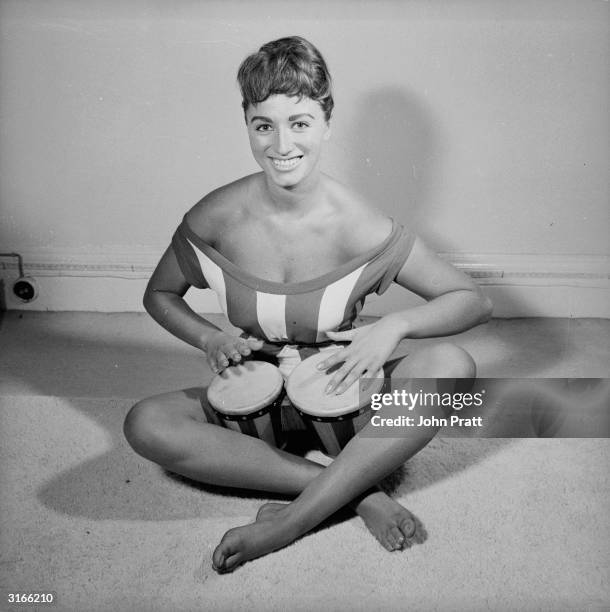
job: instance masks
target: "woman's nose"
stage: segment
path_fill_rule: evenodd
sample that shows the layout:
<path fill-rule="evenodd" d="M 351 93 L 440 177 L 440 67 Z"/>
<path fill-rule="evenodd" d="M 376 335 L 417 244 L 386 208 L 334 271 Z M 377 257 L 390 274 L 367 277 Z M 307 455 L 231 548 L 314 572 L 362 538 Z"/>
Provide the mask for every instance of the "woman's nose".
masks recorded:
<path fill-rule="evenodd" d="M 284 128 L 279 128 L 276 133 L 276 140 L 275 144 L 276 152 L 280 155 L 286 155 L 291 152 L 293 144 L 292 138 L 289 130 Z"/>

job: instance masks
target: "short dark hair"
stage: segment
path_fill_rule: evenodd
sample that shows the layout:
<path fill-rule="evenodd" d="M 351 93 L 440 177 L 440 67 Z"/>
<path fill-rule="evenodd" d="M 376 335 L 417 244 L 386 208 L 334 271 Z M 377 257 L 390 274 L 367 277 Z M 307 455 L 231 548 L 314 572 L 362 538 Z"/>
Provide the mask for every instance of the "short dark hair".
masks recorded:
<path fill-rule="evenodd" d="M 250 104 L 258 104 L 274 94 L 283 94 L 289 96 L 308 97 L 320 104 L 327 122 L 330 118 L 334 104 L 331 89 L 331 77 L 324 59 L 316 47 L 304 38 L 297 36 L 283 38 L 266 43 L 255 53 L 248 56 L 239 67 L 237 78 L 242 94 L 242 106 L 245 114 Z"/>

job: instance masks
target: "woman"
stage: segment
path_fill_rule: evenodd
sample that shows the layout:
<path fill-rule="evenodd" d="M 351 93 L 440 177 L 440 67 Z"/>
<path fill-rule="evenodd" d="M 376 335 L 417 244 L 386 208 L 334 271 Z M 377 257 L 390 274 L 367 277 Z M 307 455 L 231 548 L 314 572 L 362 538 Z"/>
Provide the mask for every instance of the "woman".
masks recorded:
<path fill-rule="evenodd" d="M 361 197 L 320 170 L 320 154 L 329 136 L 333 102 L 328 69 L 317 48 L 298 36 L 269 42 L 242 63 L 238 75 L 251 150 L 263 172 L 244 177 L 207 195 L 188 212 L 150 280 L 143 302 L 148 312 L 171 333 L 205 352 L 212 371 L 217 372 L 258 352 L 274 359 L 286 377 L 298 361 L 299 349 L 333 341 L 342 343 L 322 364 L 323 369 L 342 364 L 331 377 L 327 393 L 341 393 L 365 373 L 377 372 L 389 359 L 402 339 L 451 335 L 488 320 L 492 307 L 469 278 L 438 258 L 428 247 Z M 202 482 L 295 495 L 290 504 L 265 504 L 254 523 L 228 530 L 213 553 L 213 567 L 220 572 L 233 571 L 239 564 L 289 544 L 349 502 L 382 545 L 391 552 L 417 541 L 416 521 L 409 511 L 377 488 L 378 483 L 424 446 L 437 433 L 434 427 L 419 427 L 416 434 L 401 439 L 355 435 L 327 468 L 262 441 L 219 426 L 207 404 L 205 389 L 167 393 L 141 401 L 132 408 L 125 422 L 125 435 L 136 452 L 174 472 Z M 445 342 L 410 353 L 394 365 L 392 376 L 403 378 L 473 378 L 476 370 L 472 358 L 461 349 Z M 368 292 L 383 292 L 392 280 L 427 299 L 427 304 L 382 317 L 376 323 L 353 330 L 352 324 Z M 226 333 L 194 313 L 182 299 L 189 286 L 213 288 L 232 323 L 247 332 L 239 337 Z"/>

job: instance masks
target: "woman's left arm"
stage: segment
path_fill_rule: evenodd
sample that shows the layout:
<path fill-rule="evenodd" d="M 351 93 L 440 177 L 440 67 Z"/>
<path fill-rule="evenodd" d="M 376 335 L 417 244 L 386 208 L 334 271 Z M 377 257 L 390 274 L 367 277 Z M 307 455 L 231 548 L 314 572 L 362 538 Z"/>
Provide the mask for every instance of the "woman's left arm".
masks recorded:
<path fill-rule="evenodd" d="M 417 237 L 406 262 L 394 280 L 399 284 L 427 300 L 426 304 L 389 314 L 370 325 L 344 332 L 326 332 L 330 339 L 337 341 L 351 340 L 349 345 L 338 351 L 319 365 L 320 369 L 327 369 L 340 362 L 345 362 L 334 374 L 327 388 L 327 393 L 341 393 L 365 373 L 374 374 L 379 370 L 404 338 L 422 338 L 451 335 L 468 329 L 489 320 L 492 310 L 491 301 L 483 295 L 472 279 L 440 258 Z"/>
<path fill-rule="evenodd" d="M 451 335 L 468 329 L 489 320 L 492 310 L 491 300 L 483 295 L 474 281 L 468 276 L 443 260 L 417 237 L 406 262 L 396 277 L 397 283 L 427 300 L 425 304 L 391 315 L 399 328 L 403 338 L 421 338 Z"/>

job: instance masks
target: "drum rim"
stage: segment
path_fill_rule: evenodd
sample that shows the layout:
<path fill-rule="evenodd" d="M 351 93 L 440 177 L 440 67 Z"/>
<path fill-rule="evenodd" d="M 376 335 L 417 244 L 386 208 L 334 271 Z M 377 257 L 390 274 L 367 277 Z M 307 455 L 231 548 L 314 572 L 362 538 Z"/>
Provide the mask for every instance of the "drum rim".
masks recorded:
<path fill-rule="evenodd" d="M 273 372 L 274 379 L 269 381 L 269 389 L 265 395 L 261 398 L 247 406 L 241 405 L 237 407 L 232 407 L 215 402 L 214 396 L 222 379 L 222 373 L 216 375 L 209 385 L 206 393 L 208 402 L 214 411 L 222 415 L 235 416 L 246 416 L 271 406 L 275 402 L 282 392 L 284 386 L 282 374 L 276 366 L 268 362 L 260 360 L 249 360 L 245 362 L 231 366 L 227 370 L 230 368 L 238 368 L 247 364 L 253 364 L 257 367 L 262 368 L 271 374 Z"/>
<path fill-rule="evenodd" d="M 299 415 L 306 420 L 321 423 L 339 423 L 354 419 L 370 411 L 367 406 L 363 406 L 348 413 L 346 413 L 333 416 L 331 415 L 321 416 L 308 413 L 297 407 L 296 408 Z"/>
<path fill-rule="evenodd" d="M 367 401 L 358 403 L 348 407 L 340 407 L 330 410 L 319 410 L 314 407 L 304 406 L 302 402 L 294 398 L 294 392 L 295 378 L 292 378 L 299 368 L 304 369 L 307 362 L 312 363 L 318 360 L 322 360 L 321 353 L 317 353 L 307 358 L 297 365 L 288 378 L 286 385 L 286 393 L 290 401 L 295 407 L 300 412 L 307 416 L 317 419 L 322 419 L 331 421 L 335 421 L 340 417 L 358 416 L 367 405 Z M 369 389 L 371 393 L 377 393 L 383 388 L 384 384 L 383 368 L 377 373 L 381 376 L 369 377 L 365 377 L 374 381 Z M 359 384 L 358 380 L 353 384 Z"/>
<path fill-rule="evenodd" d="M 244 413 L 238 413 L 234 414 L 222 412 L 212 406 L 213 411 L 222 419 L 226 421 L 236 421 L 236 422 L 256 419 L 269 413 L 276 408 L 282 405 L 285 395 L 285 390 L 283 386 L 279 394 L 270 404 L 266 404 L 261 408 L 252 412 Z"/>

